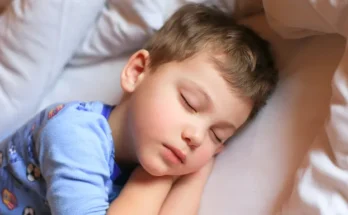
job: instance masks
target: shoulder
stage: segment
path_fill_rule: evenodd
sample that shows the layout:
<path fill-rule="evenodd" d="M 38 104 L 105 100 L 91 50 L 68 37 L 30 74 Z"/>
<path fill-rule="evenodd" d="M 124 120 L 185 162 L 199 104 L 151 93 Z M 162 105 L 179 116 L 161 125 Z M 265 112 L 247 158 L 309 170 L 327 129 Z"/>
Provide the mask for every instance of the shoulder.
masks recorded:
<path fill-rule="evenodd" d="M 102 103 L 97 101 L 92 102 L 88 102 L 74 101 L 75 102 L 63 103 L 59 103 L 53 104 L 44 109 L 41 113 L 47 120 L 50 120 L 59 116 L 67 114 L 73 114 L 79 112 L 83 114 L 84 113 L 88 114 L 89 113 L 94 113 L 101 114 L 102 111 L 105 104 Z"/>
<path fill-rule="evenodd" d="M 41 127 L 37 135 L 36 140 L 40 143 L 44 142 L 47 147 L 56 148 L 60 148 L 69 147 L 77 152 L 88 149 L 92 152 L 98 152 L 106 156 L 111 154 L 113 146 L 111 132 L 107 119 L 98 111 L 94 111 L 95 108 L 90 108 L 91 107 L 101 107 L 104 105 L 98 102 L 86 103 L 72 102 L 74 103 L 60 104 L 54 105 L 46 109 L 44 115 L 46 118 L 46 122 Z M 84 109 L 87 104 L 89 109 Z"/>
<path fill-rule="evenodd" d="M 108 123 L 106 118 L 102 115 L 102 111 L 104 106 L 104 104 L 100 102 L 69 102 L 71 103 L 54 104 L 48 107 L 40 113 L 41 126 L 45 127 L 65 129 L 63 128 L 67 127 L 71 127 L 84 125 L 91 124 L 98 125 L 102 127 L 106 130 L 108 130 Z M 93 126 L 88 128 L 93 128 Z"/>

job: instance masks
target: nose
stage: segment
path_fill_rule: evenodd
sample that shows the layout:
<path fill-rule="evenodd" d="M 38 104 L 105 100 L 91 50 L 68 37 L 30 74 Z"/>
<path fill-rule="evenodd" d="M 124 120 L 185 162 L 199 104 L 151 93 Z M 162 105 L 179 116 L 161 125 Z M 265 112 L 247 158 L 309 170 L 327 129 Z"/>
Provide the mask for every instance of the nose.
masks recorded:
<path fill-rule="evenodd" d="M 204 129 L 198 127 L 192 126 L 186 126 L 182 133 L 182 139 L 186 142 L 188 146 L 192 149 L 198 148 L 202 143 L 204 139 L 205 133 L 204 134 Z"/>

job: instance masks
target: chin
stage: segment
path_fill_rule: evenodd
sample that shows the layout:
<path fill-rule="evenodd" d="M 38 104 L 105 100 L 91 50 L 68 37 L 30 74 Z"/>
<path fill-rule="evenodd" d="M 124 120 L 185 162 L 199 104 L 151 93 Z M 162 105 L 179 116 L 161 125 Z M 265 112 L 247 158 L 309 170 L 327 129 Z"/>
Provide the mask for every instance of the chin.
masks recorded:
<path fill-rule="evenodd" d="M 167 167 L 160 162 L 155 160 L 140 160 L 140 163 L 143 168 L 150 174 L 154 176 L 162 176 L 167 175 Z"/>
<path fill-rule="evenodd" d="M 144 167 L 144 168 L 150 175 L 158 177 L 166 175 L 163 171 L 155 169 L 147 168 Z"/>

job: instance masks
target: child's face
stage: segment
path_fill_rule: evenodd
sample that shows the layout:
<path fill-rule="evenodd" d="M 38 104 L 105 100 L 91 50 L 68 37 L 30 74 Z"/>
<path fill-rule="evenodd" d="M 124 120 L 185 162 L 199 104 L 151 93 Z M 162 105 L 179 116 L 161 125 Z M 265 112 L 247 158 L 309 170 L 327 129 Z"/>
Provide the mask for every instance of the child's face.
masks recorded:
<path fill-rule="evenodd" d="M 241 98 L 231 91 L 226 82 L 213 65 L 206 54 L 199 54 L 194 57 L 182 62 L 172 62 L 162 65 L 155 72 L 150 72 L 145 65 L 143 72 L 139 68 L 132 68 L 139 72 L 134 90 L 129 90 L 130 95 L 128 111 L 128 124 L 139 163 L 152 175 L 182 175 L 196 171 L 206 164 L 216 154 L 222 150 L 224 142 L 247 120 L 252 108 L 251 102 Z"/>

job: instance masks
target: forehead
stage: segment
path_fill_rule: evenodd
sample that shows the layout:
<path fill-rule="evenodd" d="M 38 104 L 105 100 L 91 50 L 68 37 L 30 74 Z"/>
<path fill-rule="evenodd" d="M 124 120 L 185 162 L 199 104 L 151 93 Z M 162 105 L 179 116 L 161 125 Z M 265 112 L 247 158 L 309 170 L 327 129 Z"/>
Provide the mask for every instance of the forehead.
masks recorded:
<path fill-rule="evenodd" d="M 175 79 L 182 82 L 183 81 L 195 87 L 201 88 L 210 97 L 214 107 L 214 117 L 218 119 L 223 119 L 230 122 L 238 127 L 242 125 L 248 117 L 252 108 L 252 104 L 251 100 L 240 96 L 237 92 L 231 90 L 229 85 L 221 75 L 217 68 L 213 63 L 212 58 L 207 53 L 200 53 L 191 58 L 185 60 L 185 61 L 174 63 L 171 69 L 176 70 L 171 73 Z"/>

